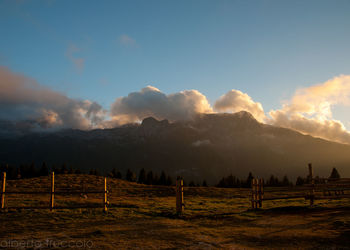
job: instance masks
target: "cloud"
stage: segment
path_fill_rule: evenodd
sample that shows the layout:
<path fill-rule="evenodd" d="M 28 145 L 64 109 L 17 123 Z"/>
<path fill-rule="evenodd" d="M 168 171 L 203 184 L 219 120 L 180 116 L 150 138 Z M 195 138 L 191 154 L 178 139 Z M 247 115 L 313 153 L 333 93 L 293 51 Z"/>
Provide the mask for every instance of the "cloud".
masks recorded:
<path fill-rule="evenodd" d="M 30 128 L 35 129 L 58 128 L 66 128 L 89 129 L 99 126 L 106 113 L 98 103 L 87 100 L 78 100 L 70 98 L 61 93 L 52 90 L 46 87 L 40 85 L 33 79 L 12 72 L 8 69 L 4 67 L 0 67 L 0 120 L 25 124 Z"/>
<path fill-rule="evenodd" d="M 350 133 L 346 128 L 342 122 L 333 118 L 332 107 L 336 105 L 350 106 L 350 76 L 344 75 L 340 75 L 323 83 L 305 88 L 301 88 L 297 90 L 291 100 L 284 102 L 281 109 L 273 110 L 269 112 L 269 116 L 265 115 L 262 105 L 254 101 L 249 95 L 238 90 L 231 90 L 219 98 L 214 105 L 215 112 L 237 112 L 243 110 L 250 112 L 257 120 L 277 126 L 293 129 L 302 133 L 334 141 L 350 144 Z"/>
<path fill-rule="evenodd" d="M 118 39 L 119 43 L 125 46 L 130 47 L 128 46 L 133 47 L 137 47 L 137 43 L 136 43 L 135 39 L 134 39 L 129 36 L 125 34 L 121 34 L 123 35 L 120 35 Z"/>
<path fill-rule="evenodd" d="M 329 80 L 324 83 L 319 84 L 306 88 L 298 89 L 290 101 L 284 103 L 281 109 L 277 110 L 271 110 L 269 114 L 271 118 L 267 121 L 274 125 L 294 129 L 304 133 L 330 140 L 346 143 L 350 143 L 350 133 L 346 129 L 343 123 L 337 120 L 333 119 L 332 111 L 332 107 L 336 105 L 350 106 L 350 76 L 346 75 L 342 75 Z"/>
<path fill-rule="evenodd" d="M 227 112 L 238 112 L 242 110 L 248 111 L 259 121 L 274 125 L 293 129 L 306 134 L 334 141 L 350 144 L 350 133 L 342 122 L 333 118 L 332 109 L 335 105 L 350 106 L 350 76 L 344 75 L 339 76 L 320 84 L 305 88 L 298 89 L 290 100 L 283 102 L 282 108 L 270 111 L 266 117 L 263 107 L 259 102 L 255 102 L 249 95 L 238 90 L 231 90 L 219 98 L 214 105 L 214 112 L 205 95 L 196 90 L 185 90 L 177 93 L 167 94 L 152 86 L 147 86 L 139 91 L 130 93 L 126 96 L 117 98 L 112 104 L 108 114 L 110 119 L 106 120 L 107 111 L 102 108 L 98 103 L 87 100 L 72 99 L 61 93 L 41 85 L 31 78 L 12 72 L 8 68 L 0 66 L 0 133 L 12 129 L 20 131 L 46 130 L 64 128 L 73 128 L 85 130 L 96 128 L 106 128 L 140 121 L 145 118 L 151 116 L 157 119 L 167 119 L 171 121 L 188 120 L 200 113 Z"/>
<path fill-rule="evenodd" d="M 230 90 L 230 91 L 223 95 L 215 102 L 214 107 L 215 111 L 220 112 L 238 112 L 243 110 L 246 111 L 250 112 L 258 121 L 262 122 L 264 121 L 266 117 L 262 106 L 259 102 L 254 102 L 250 96 L 249 95 L 238 90 Z"/>
<path fill-rule="evenodd" d="M 112 104 L 110 114 L 115 124 L 121 124 L 139 121 L 146 117 L 152 116 L 158 119 L 169 119 L 170 121 L 191 119 L 195 114 L 212 112 L 212 109 L 206 97 L 197 90 L 187 90 L 172 94 L 167 95 L 163 93 L 158 89 L 152 86 L 147 86 L 139 91 L 130 93 L 129 96 L 117 98 L 115 102 Z"/>
<path fill-rule="evenodd" d="M 81 72 L 84 68 L 85 59 L 81 57 L 76 56 L 77 53 L 81 51 L 82 50 L 73 44 L 70 44 L 65 53 L 66 57 L 73 63 L 78 71 Z"/>

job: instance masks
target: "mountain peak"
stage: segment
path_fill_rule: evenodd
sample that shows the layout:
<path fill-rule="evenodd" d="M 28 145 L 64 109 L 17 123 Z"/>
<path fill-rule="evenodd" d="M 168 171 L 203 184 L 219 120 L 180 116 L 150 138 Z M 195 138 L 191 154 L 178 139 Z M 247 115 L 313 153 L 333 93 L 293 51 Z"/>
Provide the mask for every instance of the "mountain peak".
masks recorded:
<path fill-rule="evenodd" d="M 142 120 L 141 127 L 145 129 L 150 129 L 154 128 L 165 127 L 169 125 L 169 121 L 165 119 L 160 121 L 156 119 L 153 117 L 148 117 Z"/>
<path fill-rule="evenodd" d="M 254 120 L 256 121 L 255 117 L 249 112 L 243 110 L 235 113 L 232 114 L 235 116 L 240 117 L 238 118 L 249 119 Z"/>
<path fill-rule="evenodd" d="M 261 124 L 254 118 L 252 114 L 246 111 L 239 111 L 241 112 L 233 113 L 220 113 L 204 114 L 200 114 L 195 120 L 195 124 L 199 127 L 209 127 L 228 128 L 233 129 L 231 128 L 248 129 L 253 129 L 261 126 Z"/>

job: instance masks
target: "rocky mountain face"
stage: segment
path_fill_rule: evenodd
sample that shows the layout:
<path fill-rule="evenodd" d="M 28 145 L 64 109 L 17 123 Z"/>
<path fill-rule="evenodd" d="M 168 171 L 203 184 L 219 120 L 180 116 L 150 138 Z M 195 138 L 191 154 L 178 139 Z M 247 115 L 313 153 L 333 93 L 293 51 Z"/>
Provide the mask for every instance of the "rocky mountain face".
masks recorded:
<path fill-rule="evenodd" d="M 242 111 L 234 114 L 202 114 L 189 121 L 170 123 L 166 120 L 159 121 L 151 117 L 144 119 L 141 124 L 131 124 L 121 127 L 110 129 L 86 131 L 74 130 L 67 130 L 50 133 L 42 133 L 28 134 L 14 138 L 4 137 L 0 138 L 0 162 L 15 164 L 34 162 L 40 164 L 44 161 L 50 165 L 54 164 L 59 167 L 63 163 L 85 170 L 96 168 L 105 173 L 115 167 L 124 173 L 129 168 L 137 172 L 142 168 L 159 173 L 163 170 L 174 177 L 180 174 L 187 179 L 200 181 L 205 179 L 210 183 L 215 183 L 222 177 L 231 173 L 240 177 L 245 177 L 251 170 L 255 176 L 267 177 L 272 174 L 279 176 L 287 175 L 291 178 L 307 175 L 307 164 L 312 161 L 315 175 L 328 176 L 332 168 L 336 167 L 342 176 L 350 176 L 350 146 L 304 135 L 292 130 L 259 123 L 250 113 Z"/>

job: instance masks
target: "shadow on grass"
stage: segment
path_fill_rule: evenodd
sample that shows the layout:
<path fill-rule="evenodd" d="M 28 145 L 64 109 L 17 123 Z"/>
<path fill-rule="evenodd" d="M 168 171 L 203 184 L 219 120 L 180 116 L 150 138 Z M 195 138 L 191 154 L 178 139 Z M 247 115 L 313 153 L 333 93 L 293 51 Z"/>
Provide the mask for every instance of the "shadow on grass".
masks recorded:
<path fill-rule="evenodd" d="M 211 220 L 216 220 L 232 218 L 232 219 L 242 221 L 240 222 L 246 221 L 250 221 L 250 219 L 249 218 L 245 219 L 233 217 L 236 215 L 240 215 L 240 213 L 238 212 L 223 213 L 207 214 L 185 214 L 187 213 L 179 214 L 175 213 L 177 212 L 169 211 L 134 211 L 135 213 L 151 217 L 157 217 L 173 219 L 179 219 L 187 221 L 206 219 Z"/>
<path fill-rule="evenodd" d="M 252 236 L 246 235 L 240 235 L 239 239 L 229 240 L 223 243 L 235 243 L 239 242 L 254 248 L 258 247 L 262 247 L 267 249 L 270 248 L 306 248 L 307 245 L 311 249 L 315 248 L 320 249 L 349 249 L 348 244 L 350 240 L 342 238 L 337 237 L 333 238 L 332 237 L 312 236 L 279 236 L 275 235 L 259 237 Z M 312 247 L 310 247 L 310 243 L 312 243 Z"/>
<path fill-rule="evenodd" d="M 342 211 L 350 211 L 350 207 L 348 206 L 329 207 L 317 206 L 311 206 L 313 207 L 307 206 L 284 206 L 282 207 L 277 207 L 265 209 L 248 209 L 247 212 L 252 212 L 260 214 L 293 214 L 308 213 L 333 211 L 337 211 L 341 210 Z"/>
<path fill-rule="evenodd" d="M 130 204 L 121 204 L 123 203 L 116 204 L 112 203 L 114 204 L 111 204 L 107 207 L 112 208 L 139 208 L 139 207 L 138 205 Z"/>

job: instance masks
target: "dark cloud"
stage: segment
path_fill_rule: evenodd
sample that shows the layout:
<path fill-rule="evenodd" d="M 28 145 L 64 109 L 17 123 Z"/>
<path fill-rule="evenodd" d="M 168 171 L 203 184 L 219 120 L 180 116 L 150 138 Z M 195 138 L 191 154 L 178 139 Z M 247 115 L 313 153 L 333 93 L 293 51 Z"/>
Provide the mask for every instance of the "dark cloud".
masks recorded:
<path fill-rule="evenodd" d="M 19 74 L 14 73 L 4 67 L 0 67 L 0 120 L 15 122 L 25 121 L 33 127 L 42 128 L 68 128 L 89 129 L 99 124 L 104 118 L 106 111 L 97 103 L 86 100 L 78 100 L 70 98 L 63 94 L 52 90 L 46 87 L 40 85 L 34 80 Z"/>

